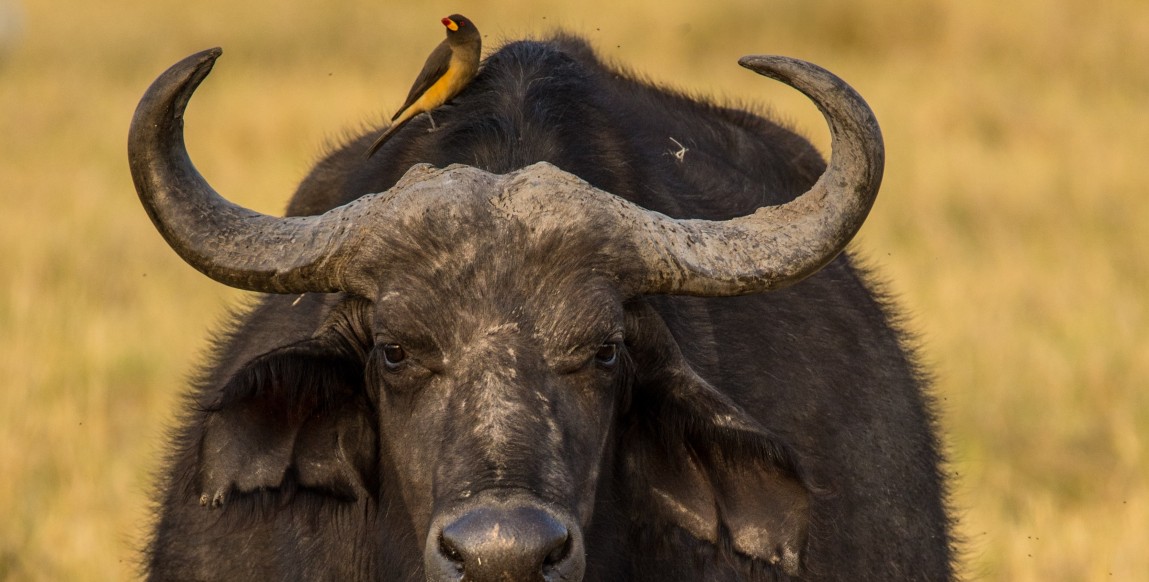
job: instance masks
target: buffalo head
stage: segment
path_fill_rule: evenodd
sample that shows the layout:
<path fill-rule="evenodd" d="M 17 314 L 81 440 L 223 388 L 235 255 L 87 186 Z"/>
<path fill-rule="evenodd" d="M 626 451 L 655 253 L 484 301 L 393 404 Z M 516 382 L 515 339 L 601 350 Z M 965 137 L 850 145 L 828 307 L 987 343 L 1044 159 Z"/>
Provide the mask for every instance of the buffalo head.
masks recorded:
<path fill-rule="evenodd" d="M 148 90 L 135 114 L 128 142 L 132 173 L 142 204 L 165 239 L 192 266 L 225 285 L 271 294 L 330 294 L 314 336 L 253 359 L 237 372 L 205 421 L 199 481 L 204 505 L 219 507 L 232 495 L 279 486 L 289 471 L 300 484 L 347 498 L 376 495 L 381 480 L 392 478 L 424 550 L 423 564 L 429 580 L 578 580 L 584 576 L 587 548 L 605 477 L 623 483 L 636 520 L 674 529 L 794 573 L 806 538 L 809 489 L 788 447 L 693 371 L 667 327 L 643 297 L 649 295 L 731 296 L 768 291 L 803 279 L 833 259 L 858 230 L 876 196 L 884 160 L 880 133 L 870 110 L 852 88 L 819 67 L 783 57 L 745 57 L 742 65 L 800 89 L 820 107 L 830 124 L 834 148 L 828 169 L 810 190 L 792 202 L 727 221 L 677 220 L 636 206 L 544 162 L 501 176 L 464 166 L 413 166 L 397 185 L 317 216 L 278 218 L 246 210 L 221 198 L 194 169 L 183 144 L 182 119 L 189 98 L 221 53 L 218 49 L 191 56 L 164 73 Z"/>

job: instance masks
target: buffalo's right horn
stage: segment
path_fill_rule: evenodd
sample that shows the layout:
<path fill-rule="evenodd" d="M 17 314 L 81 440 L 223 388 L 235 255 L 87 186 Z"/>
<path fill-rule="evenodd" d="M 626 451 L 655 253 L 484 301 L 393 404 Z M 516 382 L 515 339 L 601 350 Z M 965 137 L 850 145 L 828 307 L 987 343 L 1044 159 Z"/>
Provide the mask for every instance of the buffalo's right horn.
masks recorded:
<path fill-rule="evenodd" d="M 339 251 L 351 233 L 342 207 L 321 217 L 272 217 L 237 206 L 222 198 L 201 176 L 188 157 L 183 136 L 183 115 L 190 96 L 210 71 L 223 50 L 214 48 L 189 56 L 167 70 L 150 86 L 138 105 L 130 127 L 128 147 L 130 168 L 140 199 L 153 223 L 168 243 L 186 262 L 210 277 L 229 286 L 256 291 L 281 293 L 330 292 L 346 289 L 343 273 L 347 258 Z"/>

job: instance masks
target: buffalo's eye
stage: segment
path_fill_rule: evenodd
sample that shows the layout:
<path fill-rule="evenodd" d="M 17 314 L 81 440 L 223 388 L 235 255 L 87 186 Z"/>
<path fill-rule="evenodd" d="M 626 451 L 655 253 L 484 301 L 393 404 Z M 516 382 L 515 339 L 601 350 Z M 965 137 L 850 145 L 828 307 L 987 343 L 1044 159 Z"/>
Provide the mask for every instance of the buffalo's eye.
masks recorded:
<path fill-rule="evenodd" d="M 595 355 L 595 359 L 598 364 L 604 367 L 612 367 L 617 364 L 619 357 L 619 346 L 617 342 L 604 342 L 599 348 Z"/>
<path fill-rule="evenodd" d="M 400 344 L 385 344 L 382 348 L 383 359 L 385 367 L 390 371 L 397 371 L 402 365 L 406 358 L 406 353 Z"/>

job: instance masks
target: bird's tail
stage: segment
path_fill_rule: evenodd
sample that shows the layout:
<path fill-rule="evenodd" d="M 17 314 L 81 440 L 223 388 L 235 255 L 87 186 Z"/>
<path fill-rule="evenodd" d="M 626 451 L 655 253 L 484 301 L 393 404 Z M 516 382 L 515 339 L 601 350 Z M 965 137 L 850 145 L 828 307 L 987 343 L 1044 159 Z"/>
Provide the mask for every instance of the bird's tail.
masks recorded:
<path fill-rule="evenodd" d="M 390 139 L 393 134 L 408 123 L 412 117 L 407 117 L 393 124 L 382 133 L 370 146 L 365 153 L 365 158 L 369 158 Z"/>

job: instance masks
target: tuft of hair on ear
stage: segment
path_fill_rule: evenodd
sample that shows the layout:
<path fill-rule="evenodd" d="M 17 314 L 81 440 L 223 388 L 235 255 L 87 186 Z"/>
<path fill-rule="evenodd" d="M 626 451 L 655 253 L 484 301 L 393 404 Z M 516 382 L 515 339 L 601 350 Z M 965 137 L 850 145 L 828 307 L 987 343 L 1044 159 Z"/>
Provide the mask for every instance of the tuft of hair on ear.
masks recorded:
<path fill-rule="evenodd" d="M 681 414 L 684 419 L 684 434 L 693 435 L 702 442 L 714 443 L 716 449 L 721 451 L 728 462 L 735 463 L 750 461 L 762 463 L 799 482 L 806 490 L 816 494 L 825 492 L 814 481 L 810 474 L 799 461 L 796 453 L 788 441 L 764 427 L 758 427 L 754 432 L 703 422 L 697 419 L 691 419 L 687 412 L 667 412 L 673 417 Z M 669 410 L 675 410 L 675 406 L 669 406 Z"/>
<path fill-rule="evenodd" d="M 354 358 L 317 346 L 314 339 L 283 347 L 253 359 L 236 372 L 226 383 L 215 401 L 204 408 L 203 412 L 218 412 L 245 400 L 261 399 L 276 410 L 268 410 L 296 420 L 316 412 L 330 412 L 345 397 L 348 388 L 362 383 L 362 364 Z"/>

